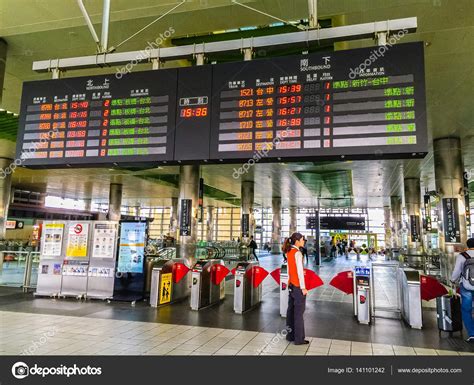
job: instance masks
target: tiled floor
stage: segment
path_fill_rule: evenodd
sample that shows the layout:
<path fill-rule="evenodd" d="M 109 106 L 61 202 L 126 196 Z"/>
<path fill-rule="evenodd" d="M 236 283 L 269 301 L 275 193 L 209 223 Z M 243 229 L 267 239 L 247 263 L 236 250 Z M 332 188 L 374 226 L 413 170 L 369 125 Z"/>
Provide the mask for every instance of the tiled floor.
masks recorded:
<path fill-rule="evenodd" d="M 250 331 L 182 325 L 76 317 L 1 311 L 0 316 L 0 355 L 7 355 L 145 355 L 275 355 L 435 355 L 474 355 L 474 353 L 449 351 L 423 348 L 320 338 L 309 338 L 311 344 L 296 346 L 286 341 L 283 334 L 265 333 Z"/>
<path fill-rule="evenodd" d="M 366 262 L 367 257 L 362 257 L 360 262 L 353 255 L 348 261 L 343 257 L 316 267 L 311 263 L 309 267 L 317 271 L 326 284 L 310 292 L 305 313 L 305 327 L 307 335 L 313 338 L 310 346 L 298 347 L 287 344 L 285 340 L 274 335 L 285 328 L 285 319 L 279 316 L 279 297 L 278 286 L 270 276 L 264 282 L 262 304 L 242 315 L 233 313 L 232 280 L 226 282 L 227 299 L 216 305 L 197 312 L 189 309 L 189 300 L 158 308 L 152 308 L 145 302 L 139 302 L 132 308 L 129 303 L 94 301 L 78 301 L 74 299 L 58 300 L 47 298 L 36 298 L 17 289 L 0 288 L 0 354 L 18 354 L 27 349 L 36 354 L 224 354 L 276 354 L 283 355 L 306 354 L 345 354 L 462 354 L 474 352 L 474 346 L 463 341 L 458 334 L 452 337 L 439 335 L 436 324 L 436 314 L 433 309 L 424 309 L 424 330 L 409 329 L 400 319 L 377 318 L 373 326 L 359 325 L 352 315 L 352 297 L 341 293 L 327 284 L 331 278 L 341 271 L 350 269 L 354 264 Z M 393 291 L 393 276 L 388 275 L 375 284 L 381 302 L 390 303 Z M 261 259 L 261 265 L 270 272 L 280 266 L 282 257 L 265 255 Z"/>

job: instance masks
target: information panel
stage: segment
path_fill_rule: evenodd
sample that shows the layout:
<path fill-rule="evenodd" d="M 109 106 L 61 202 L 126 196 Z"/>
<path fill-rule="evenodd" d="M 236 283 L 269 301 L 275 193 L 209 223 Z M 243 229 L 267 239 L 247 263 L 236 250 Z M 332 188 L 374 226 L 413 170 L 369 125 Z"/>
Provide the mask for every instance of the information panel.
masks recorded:
<path fill-rule="evenodd" d="M 17 157 L 24 159 L 25 166 L 98 166 L 171 163 L 238 162 L 255 157 L 262 161 L 423 157 L 427 151 L 427 137 L 423 42 L 384 47 L 376 47 L 174 69 L 147 71 L 127 74 L 120 79 L 110 75 L 30 82 L 24 83 L 17 151 Z"/>
<path fill-rule="evenodd" d="M 23 158 L 25 166 L 46 165 L 98 165 L 102 164 L 148 162 L 173 159 L 177 70 L 167 70 L 140 72 L 127 74 L 119 80 L 113 75 L 109 75 L 29 82 L 24 83 L 18 137 L 17 156 Z"/>
<path fill-rule="evenodd" d="M 117 271 L 121 273 L 143 273 L 144 259 L 147 225 L 145 222 L 121 222 L 119 250 Z"/>
<path fill-rule="evenodd" d="M 421 43 L 396 45 L 386 50 L 383 56 L 376 56 L 372 48 L 313 54 L 215 66 L 213 74 L 213 90 L 211 159 L 251 158 L 256 152 L 262 158 L 290 158 L 350 156 L 364 158 L 425 153 L 427 148 L 423 48 Z"/>

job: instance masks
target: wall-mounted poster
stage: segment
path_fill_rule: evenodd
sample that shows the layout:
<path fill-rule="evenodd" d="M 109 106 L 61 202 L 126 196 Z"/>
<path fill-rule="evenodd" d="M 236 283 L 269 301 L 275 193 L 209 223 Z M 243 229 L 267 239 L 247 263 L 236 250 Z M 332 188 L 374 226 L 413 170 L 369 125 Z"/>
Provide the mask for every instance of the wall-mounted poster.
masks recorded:
<path fill-rule="evenodd" d="M 83 222 L 74 222 L 69 225 L 68 230 L 68 237 L 66 255 L 67 258 L 83 258 L 87 257 L 89 227 L 89 223 Z"/>
<path fill-rule="evenodd" d="M 145 248 L 146 228 L 146 222 L 122 222 L 121 226 L 118 263 L 118 267 L 117 268 L 118 272 L 127 273 L 143 273 L 144 252 Z"/>
<path fill-rule="evenodd" d="M 118 227 L 118 223 L 94 223 L 93 242 L 93 248 L 92 257 L 97 258 L 102 258 L 111 259 L 115 257 L 115 246 L 117 234 Z"/>
<path fill-rule="evenodd" d="M 48 258 L 61 257 L 64 228 L 64 224 L 60 223 L 55 224 L 53 223 L 48 223 L 44 225 L 44 235 L 42 249 L 42 256 Z"/>

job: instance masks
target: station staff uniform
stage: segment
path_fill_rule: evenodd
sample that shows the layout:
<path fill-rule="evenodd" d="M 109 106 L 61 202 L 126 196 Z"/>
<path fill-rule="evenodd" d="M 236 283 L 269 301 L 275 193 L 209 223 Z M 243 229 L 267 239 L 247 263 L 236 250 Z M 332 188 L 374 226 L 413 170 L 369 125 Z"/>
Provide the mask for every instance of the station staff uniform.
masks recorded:
<path fill-rule="evenodd" d="M 306 297 L 302 292 L 305 288 L 303 261 L 303 255 L 296 246 L 293 246 L 287 254 L 289 279 L 289 299 L 287 313 L 287 322 L 288 332 L 287 339 L 296 343 L 294 344 L 303 344 L 305 339 L 303 314 L 305 310 Z"/>

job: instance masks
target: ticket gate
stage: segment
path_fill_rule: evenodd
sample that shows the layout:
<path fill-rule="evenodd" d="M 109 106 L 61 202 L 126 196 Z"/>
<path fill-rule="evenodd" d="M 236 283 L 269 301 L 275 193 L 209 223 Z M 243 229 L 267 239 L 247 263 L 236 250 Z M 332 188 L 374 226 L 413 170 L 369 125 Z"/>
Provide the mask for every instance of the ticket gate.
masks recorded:
<path fill-rule="evenodd" d="M 238 263 L 235 269 L 234 284 L 234 310 L 236 314 L 241 314 L 255 306 L 261 301 L 262 295 L 262 287 L 258 281 L 256 268 L 260 267 L 258 261 L 247 261 Z"/>
<path fill-rule="evenodd" d="M 360 324 L 371 324 L 373 308 L 373 290 L 372 269 L 369 267 L 364 267 L 358 266 L 354 268 L 353 278 L 354 277 L 353 285 L 354 284 L 353 298 L 354 304 L 354 314 Z"/>
<path fill-rule="evenodd" d="M 398 270 L 399 278 L 401 306 L 401 313 L 402 317 L 408 325 L 413 328 L 420 329 L 423 327 L 423 319 L 422 304 L 420 282 L 420 275 L 418 271 L 410 269 L 399 268 Z"/>
<path fill-rule="evenodd" d="M 152 307 L 156 307 L 178 301 L 186 298 L 190 295 L 189 284 L 189 277 L 188 273 L 190 269 L 185 264 L 185 258 L 176 258 L 174 259 L 164 259 L 157 261 L 152 271 L 150 299 L 150 304 Z"/>
<path fill-rule="evenodd" d="M 190 303 L 192 310 L 198 310 L 217 303 L 225 297 L 225 276 L 228 272 L 228 269 L 224 266 L 224 262 L 220 259 L 209 259 L 197 261 L 192 270 L 191 298 Z M 223 272 L 220 271 L 222 268 Z"/>
<path fill-rule="evenodd" d="M 280 290 L 280 313 L 281 317 L 286 317 L 288 305 L 288 299 L 289 295 L 288 286 L 288 268 L 287 264 L 283 264 L 281 267 L 280 272 L 280 284 L 279 282 Z"/>

